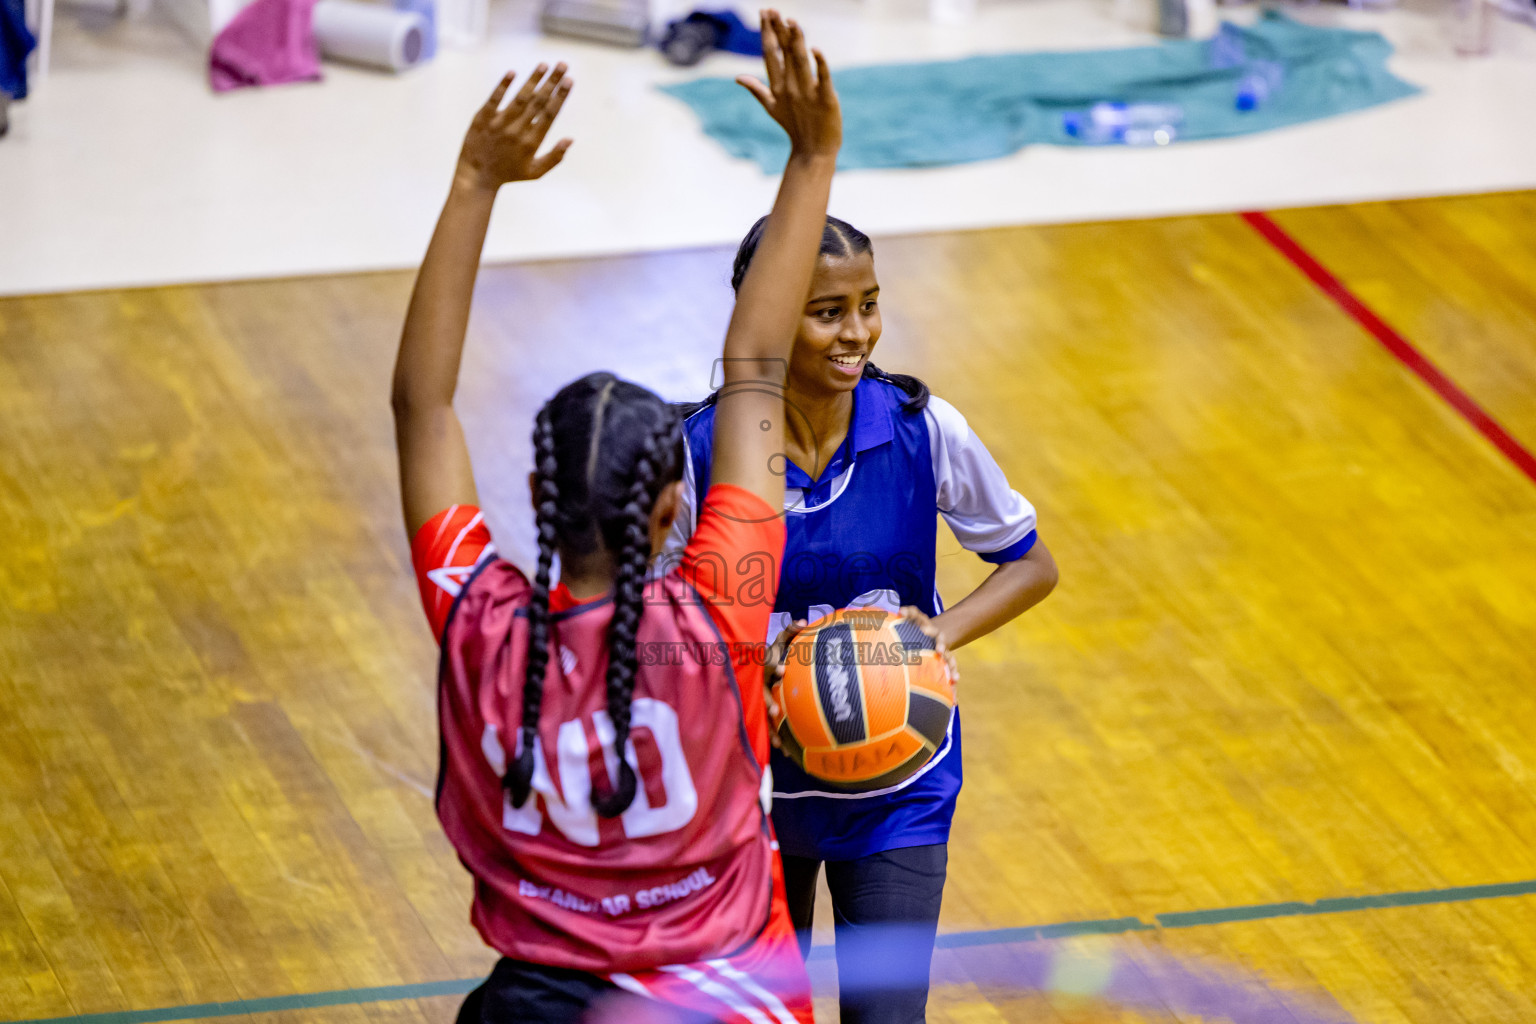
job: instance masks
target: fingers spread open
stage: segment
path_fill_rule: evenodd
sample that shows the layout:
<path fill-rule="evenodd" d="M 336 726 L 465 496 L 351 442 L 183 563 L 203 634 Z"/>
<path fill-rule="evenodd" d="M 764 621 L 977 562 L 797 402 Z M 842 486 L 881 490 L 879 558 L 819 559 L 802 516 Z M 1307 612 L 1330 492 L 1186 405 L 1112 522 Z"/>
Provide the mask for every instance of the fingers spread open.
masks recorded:
<path fill-rule="evenodd" d="M 547 123 L 553 121 L 560 111 L 574 86 L 574 78 L 568 75 L 563 75 L 558 85 L 553 91 L 551 98 L 547 101 L 541 117 Z"/>
<path fill-rule="evenodd" d="M 562 63 L 556 66 L 553 72 L 545 79 L 526 105 L 516 123 L 512 126 L 514 130 L 522 130 L 541 120 L 548 122 L 548 109 L 553 97 L 566 79 L 567 66 Z"/>
<path fill-rule="evenodd" d="M 566 64 L 559 63 L 537 92 L 533 101 L 530 105 L 530 110 L 536 117 L 549 104 L 561 85 L 567 81 L 568 68 Z"/>
<path fill-rule="evenodd" d="M 524 131 L 531 131 L 531 141 L 535 147 L 541 145 L 574 85 L 574 78 L 563 77 L 556 84 L 549 96 L 536 97 L 530 107 L 530 111 L 523 125 Z"/>
<path fill-rule="evenodd" d="M 548 65 L 541 63 L 525 81 L 511 102 L 499 114 L 497 118 L 498 127 L 512 122 L 522 116 L 548 70 Z"/>
<path fill-rule="evenodd" d="M 507 71 L 481 108 L 481 114 L 488 116 L 493 116 L 499 108 L 504 96 L 515 77 L 515 72 Z"/>

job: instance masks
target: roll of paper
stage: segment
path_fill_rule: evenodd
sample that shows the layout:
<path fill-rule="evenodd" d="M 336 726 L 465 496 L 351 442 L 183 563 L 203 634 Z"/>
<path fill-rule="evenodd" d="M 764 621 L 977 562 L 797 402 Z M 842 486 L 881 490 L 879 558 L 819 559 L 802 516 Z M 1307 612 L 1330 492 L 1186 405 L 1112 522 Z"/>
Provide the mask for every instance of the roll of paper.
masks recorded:
<path fill-rule="evenodd" d="M 313 31 L 321 52 L 325 57 L 398 72 L 424 60 L 427 27 L 421 14 L 357 0 L 319 0 L 314 9 Z"/>
<path fill-rule="evenodd" d="M 437 27 L 436 0 L 393 0 L 393 7 L 397 10 L 418 13 L 423 19 L 425 31 L 421 56 L 423 61 L 432 59 L 436 53 L 437 43 Z"/>

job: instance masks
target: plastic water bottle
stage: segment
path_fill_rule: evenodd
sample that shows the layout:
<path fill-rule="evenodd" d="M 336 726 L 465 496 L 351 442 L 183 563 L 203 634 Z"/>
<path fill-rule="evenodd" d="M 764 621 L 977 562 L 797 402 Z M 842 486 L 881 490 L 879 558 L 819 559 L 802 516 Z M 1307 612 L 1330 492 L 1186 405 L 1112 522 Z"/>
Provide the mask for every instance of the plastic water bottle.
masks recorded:
<path fill-rule="evenodd" d="M 1245 73 L 1238 83 L 1235 105 L 1239 111 L 1251 111 L 1266 103 L 1282 85 L 1284 77 L 1284 69 L 1281 64 L 1271 61 L 1256 60 L 1249 63 Z"/>
<path fill-rule="evenodd" d="M 1184 117 L 1182 108 L 1176 104 L 1162 103 L 1133 103 L 1102 102 L 1093 105 L 1088 111 L 1067 112 L 1063 116 L 1063 127 L 1068 135 L 1090 144 L 1121 144 L 1135 146 L 1167 145 L 1176 139 Z"/>
<path fill-rule="evenodd" d="M 1243 71 L 1235 92 L 1235 108 L 1241 111 L 1251 111 L 1263 105 L 1280 89 L 1284 79 L 1284 66 L 1275 60 L 1251 59 L 1248 55 L 1241 30 L 1230 23 L 1224 23 L 1210 44 L 1209 65 L 1218 69 L 1239 69 Z"/>
<path fill-rule="evenodd" d="M 1066 134 L 1092 145 L 1121 144 L 1135 146 L 1167 145 L 1177 138 L 1177 124 L 1130 126 L 1097 125 L 1079 115 L 1068 114 L 1063 116 Z"/>
<path fill-rule="evenodd" d="M 1211 39 L 1209 59 L 1210 65 L 1215 68 L 1229 68 L 1241 66 L 1248 60 L 1241 32 L 1236 26 L 1229 22 L 1223 22 L 1218 33 Z"/>

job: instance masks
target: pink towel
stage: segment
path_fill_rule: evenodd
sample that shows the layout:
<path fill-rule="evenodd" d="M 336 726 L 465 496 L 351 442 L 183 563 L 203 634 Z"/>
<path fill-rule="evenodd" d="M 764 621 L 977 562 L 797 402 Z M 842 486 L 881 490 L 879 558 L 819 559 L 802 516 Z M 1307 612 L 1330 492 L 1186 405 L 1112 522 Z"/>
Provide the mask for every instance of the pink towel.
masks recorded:
<path fill-rule="evenodd" d="M 312 29 L 314 0 L 255 0 L 236 15 L 213 42 L 210 53 L 210 81 L 214 91 L 221 92 L 247 86 L 319 80 L 321 76 L 318 52 Z"/>

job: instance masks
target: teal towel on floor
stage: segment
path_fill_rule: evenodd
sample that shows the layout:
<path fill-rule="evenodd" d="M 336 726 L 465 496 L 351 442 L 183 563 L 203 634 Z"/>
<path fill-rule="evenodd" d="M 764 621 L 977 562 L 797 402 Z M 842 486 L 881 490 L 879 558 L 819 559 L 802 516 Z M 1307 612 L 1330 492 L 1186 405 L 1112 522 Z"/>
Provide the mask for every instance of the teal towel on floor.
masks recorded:
<path fill-rule="evenodd" d="M 838 166 L 845 169 L 927 166 L 968 162 L 1007 155 L 1031 143 L 1084 144 L 1064 132 L 1062 115 L 1102 100 L 1179 103 L 1186 112 L 1179 139 L 1204 139 L 1250 133 L 1349 112 L 1415 94 L 1420 89 L 1392 75 L 1385 66 L 1393 48 L 1379 33 L 1309 27 L 1272 11 L 1250 28 L 1239 29 L 1248 58 L 1277 61 L 1286 69 L 1281 89 L 1257 110 L 1242 112 L 1234 108 L 1241 68 L 1212 68 L 1209 40 L 1182 40 L 1144 47 L 1097 51 L 1008 54 L 945 62 L 859 67 L 834 72 L 845 115 L 845 142 Z M 768 173 L 781 170 L 788 155 L 787 139 L 746 90 L 729 79 L 707 78 L 661 88 L 694 108 L 705 131 L 734 155 L 754 160 Z"/>

